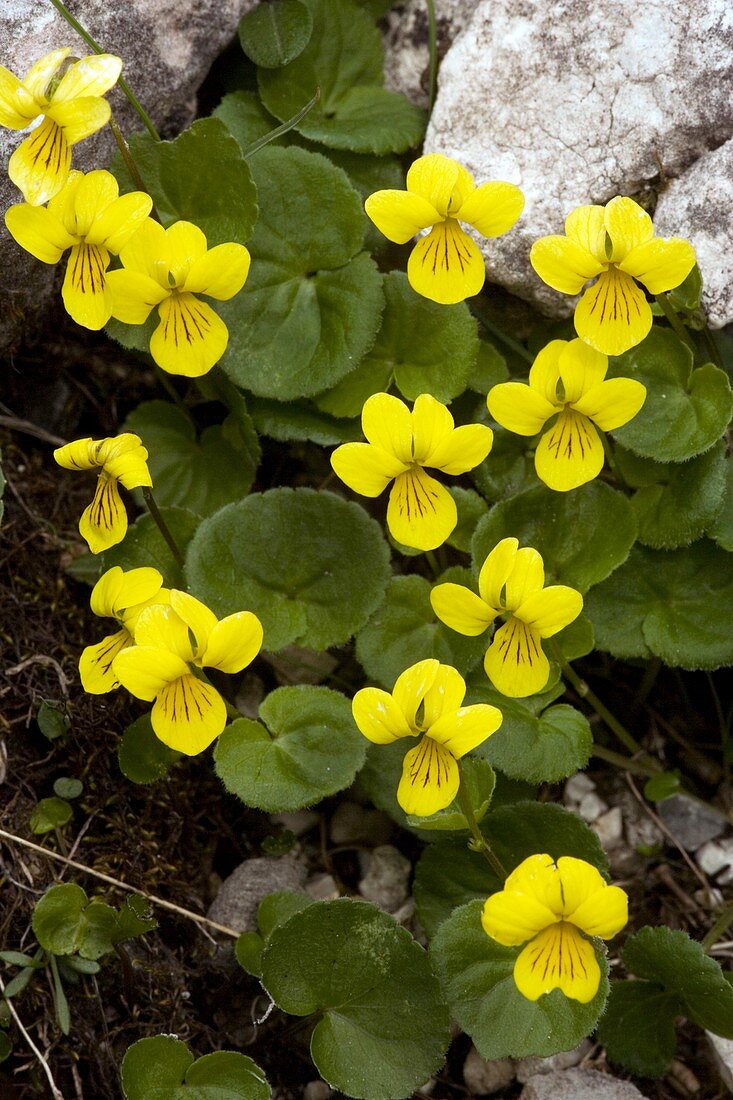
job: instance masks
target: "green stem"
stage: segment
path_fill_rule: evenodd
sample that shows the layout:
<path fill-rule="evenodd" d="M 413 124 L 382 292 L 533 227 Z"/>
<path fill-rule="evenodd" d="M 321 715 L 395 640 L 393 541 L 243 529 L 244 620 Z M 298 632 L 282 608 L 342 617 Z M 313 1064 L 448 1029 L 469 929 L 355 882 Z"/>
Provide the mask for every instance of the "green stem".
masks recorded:
<path fill-rule="evenodd" d="M 504 344 L 527 362 L 531 364 L 534 362 L 534 358 L 527 348 L 510 336 L 499 329 L 481 313 L 478 310 L 475 303 L 471 303 L 471 307 L 472 311 L 486 331 Z"/>
<path fill-rule="evenodd" d="M 692 351 L 694 357 L 697 349 L 688 330 L 680 320 L 671 305 L 666 294 L 662 293 L 655 296 L 655 298 L 670 325 L 680 340 L 685 343 Z"/>
<path fill-rule="evenodd" d="M 713 334 L 707 322 L 702 330 L 702 334 L 713 362 L 720 369 L 725 369 L 718 346 L 714 339 Z"/>
<path fill-rule="evenodd" d="M 434 551 L 429 550 L 425 552 L 425 556 L 431 568 L 435 578 L 439 577 L 442 572 L 435 553 Z"/>
<path fill-rule="evenodd" d="M 150 192 L 144 181 L 126 140 L 119 126 L 113 116 L 109 117 L 108 123 L 129 173 L 136 187 L 149 196 Z M 153 202 L 151 210 L 151 216 L 160 223 L 160 218 Z"/>
<path fill-rule="evenodd" d="M 319 101 L 321 94 L 320 87 L 317 87 L 313 97 L 293 117 L 255 141 L 244 150 L 243 157 L 248 158 L 265 146 L 296 127 L 315 105 Z"/>
<path fill-rule="evenodd" d="M 158 527 L 176 562 L 182 569 L 184 565 L 184 558 L 154 499 L 152 491 L 149 487 L 145 486 L 141 488 L 146 505 L 153 519 Z"/>
<path fill-rule="evenodd" d="M 508 872 L 493 851 L 488 841 L 480 829 L 462 775 L 461 776 L 458 794 L 459 805 L 471 832 L 476 850 L 480 851 L 502 882 L 507 878 Z"/>
<path fill-rule="evenodd" d="M 592 755 L 613 765 L 621 770 L 630 772 L 641 777 L 651 778 L 658 774 L 658 769 L 639 761 L 631 759 L 593 742 L 592 749 Z"/>
<path fill-rule="evenodd" d="M 72 14 L 61 0 L 50 0 L 53 5 L 70 25 L 90 47 L 96 54 L 102 54 L 107 52 L 102 46 L 98 44 Z M 149 133 L 157 141 L 161 140 L 160 136 L 150 117 L 145 110 L 124 79 L 120 77 L 116 83 L 138 114 Z"/>
<path fill-rule="evenodd" d="M 702 941 L 701 945 L 706 952 L 724 935 L 727 930 L 733 923 L 733 901 L 729 901 L 723 908 L 706 935 Z"/>
<path fill-rule="evenodd" d="M 437 46 L 437 26 L 434 0 L 427 0 L 428 24 L 429 66 L 429 105 L 431 112 L 435 101 L 437 90 L 437 71 L 438 67 Z"/>

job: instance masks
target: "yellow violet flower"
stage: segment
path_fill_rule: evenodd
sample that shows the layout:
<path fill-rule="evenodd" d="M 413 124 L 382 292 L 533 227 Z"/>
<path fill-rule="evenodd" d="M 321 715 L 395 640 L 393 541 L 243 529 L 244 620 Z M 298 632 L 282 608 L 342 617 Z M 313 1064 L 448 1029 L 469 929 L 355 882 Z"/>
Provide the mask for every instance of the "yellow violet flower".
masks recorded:
<path fill-rule="evenodd" d="M 113 660 L 113 672 L 126 689 L 138 698 L 154 702 L 150 719 L 156 736 L 171 748 L 190 756 L 200 753 L 220 735 L 226 724 L 226 705 L 220 693 L 201 676 L 202 668 L 215 668 L 227 673 L 237 673 L 250 664 L 261 648 L 264 633 L 259 619 L 252 612 L 242 611 L 220 620 L 202 603 L 189 594 L 173 589 L 169 593 L 170 606 L 155 605 L 140 611 L 135 628 L 135 645 L 122 650 Z"/>
<path fill-rule="evenodd" d="M 168 373 L 197 377 L 206 374 L 223 355 L 228 343 L 228 328 L 210 306 L 196 296 L 203 294 L 218 300 L 229 300 L 241 290 L 249 272 L 250 254 L 244 246 L 234 243 L 222 244 L 209 249 L 203 231 L 188 221 L 179 221 L 166 229 L 149 218 L 135 236 L 120 252 L 123 269 L 108 273 L 108 283 L 112 291 L 112 313 L 115 318 L 127 324 L 143 324 L 154 306 L 158 306 L 159 324 L 151 337 L 150 352 L 156 363 Z"/>
<path fill-rule="evenodd" d="M 117 254 L 139 229 L 152 208 L 152 198 L 143 192 L 133 192 L 120 197 L 117 182 L 108 171 L 98 170 L 85 174 L 73 170 L 60 192 L 44 207 L 25 203 L 11 206 L 5 214 L 6 226 L 18 244 L 42 262 L 55 265 L 67 249 L 71 249 L 62 290 L 63 301 L 67 311 L 78 324 L 93 330 L 101 329 L 111 317 L 112 301 L 106 274 L 112 254 Z"/>
<path fill-rule="evenodd" d="M 402 775 L 397 794 L 399 804 L 408 815 L 429 816 L 448 806 L 456 796 L 460 782 L 458 760 L 496 732 L 503 720 L 500 710 L 488 704 L 461 706 L 467 689 L 464 680 L 454 668 L 431 658 L 409 667 L 398 677 L 391 694 L 381 689 L 370 687 L 359 690 L 352 701 L 353 716 L 358 728 L 367 739 L 377 744 L 389 744 L 403 737 L 421 738 L 419 744 L 405 754 Z"/>
<path fill-rule="evenodd" d="M 332 467 L 344 483 L 361 495 L 375 498 L 394 480 L 387 511 L 387 525 L 394 539 L 404 545 L 422 550 L 434 549 L 442 544 L 457 525 L 457 508 L 447 489 L 425 472 L 424 467 L 431 467 L 453 475 L 465 473 L 481 463 L 489 453 L 493 440 L 492 430 L 487 426 L 476 424 L 456 427 L 448 408 L 428 394 L 418 396 L 412 411 L 399 399 L 385 393 L 376 393 L 365 402 L 362 412 L 362 428 L 368 443 L 349 443 L 338 446 L 331 456 Z"/>
<path fill-rule="evenodd" d="M 569 342 L 561 340 L 550 341 L 538 354 L 530 370 L 528 383 L 511 382 L 498 384 L 488 393 L 487 402 L 490 415 L 504 427 L 520 435 L 533 436 L 540 432 L 549 419 L 557 416 L 554 425 L 543 434 L 535 453 L 535 467 L 539 478 L 554 491 L 571 490 L 595 478 L 604 465 L 604 446 L 593 424 L 605 431 L 613 430 L 627 423 L 639 412 L 646 398 L 646 387 L 638 381 L 625 378 L 606 379 L 609 358 L 578 339 Z"/>
<path fill-rule="evenodd" d="M 48 201 L 61 190 L 69 174 L 72 146 L 97 131 L 107 123 L 111 114 L 110 106 L 103 97 L 116 83 L 122 68 L 122 60 L 110 54 L 90 55 L 69 65 L 60 80 L 57 73 L 71 52 L 69 47 L 51 52 L 39 60 L 21 80 L 0 65 L 0 124 L 14 130 L 31 130 L 30 135 L 11 156 L 8 167 L 9 177 L 22 192 L 27 203 L 37 206 Z"/>
<path fill-rule="evenodd" d="M 575 310 L 575 328 L 580 338 L 606 355 L 619 355 L 643 341 L 652 327 L 652 312 L 640 283 L 654 296 L 680 286 L 695 264 L 695 253 L 690 242 L 677 238 L 663 239 L 654 237 L 652 219 L 633 199 L 617 196 L 604 206 L 592 205 L 577 207 L 565 220 L 565 236 L 554 235 L 542 238 L 532 245 L 530 261 L 538 276 L 552 288 L 566 294 L 577 295 L 591 279 L 598 279 L 583 295 Z"/>
<path fill-rule="evenodd" d="M 391 241 L 403 245 L 425 228 L 431 231 L 418 240 L 409 258 L 407 272 L 409 282 L 416 292 L 441 304 L 454 304 L 479 293 L 484 283 L 485 273 L 484 259 L 477 245 L 461 226 L 461 222 L 470 225 L 486 238 L 498 237 L 509 231 L 520 217 L 524 204 L 524 195 L 514 184 L 496 181 L 484 183 L 477 187 L 470 172 L 458 162 L 440 154 L 428 154 L 416 160 L 409 169 L 406 180 L 407 190 L 382 190 L 370 195 L 365 204 L 366 213 L 379 230 Z"/>
<path fill-rule="evenodd" d="M 550 665 L 542 647 L 542 640 L 551 637 L 577 618 L 584 606 L 580 592 L 563 585 L 544 586 L 544 567 L 541 555 L 533 548 L 520 548 L 517 538 L 504 538 L 488 555 L 480 571 L 478 584 L 480 596 L 463 586 L 453 583 L 440 584 L 432 588 L 430 598 L 435 615 L 453 630 L 468 636 L 479 636 L 499 616 L 506 616 L 506 620 L 495 632 L 484 661 L 485 671 L 496 689 L 508 697 L 523 698 L 542 691 L 549 679 Z"/>
<path fill-rule="evenodd" d="M 489 897 L 483 909 L 482 924 L 487 935 L 506 947 L 526 946 L 516 959 L 513 975 L 518 989 L 523 996 L 533 1001 L 555 989 L 582 1003 L 589 1003 L 598 991 L 601 974 L 593 943 L 585 936 L 608 940 L 617 934 L 628 922 L 628 901 L 626 893 L 619 886 L 609 886 L 595 867 L 583 860 L 565 856 L 554 862 L 549 854 L 537 854 L 525 859 L 507 878 L 502 891 Z"/>
<path fill-rule="evenodd" d="M 93 501 L 83 512 L 79 524 L 79 531 L 88 544 L 91 553 L 99 553 L 122 541 L 126 534 L 128 526 L 127 514 L 118 490 L 118 482 L 128 489 L 153 485 L 147 465 L 148 453 L 139 436 L 132 433 L 124 433 L 118 436 L 96 440 L 86 438 L 74 441 L 54 451 L 54 458 L 61 467 L 71 470 L 100 469 Z"/>
<path fill-rule="evenodd" d="M 119 630 L 83 650 L 79 663 L 80 678 L 85 691 L 90 694 L 104 694 L 121 686 L 112 668 L 113 660 L 121 650 L 134 644 L 134 628 L 141 611 L 154 603 L 166 603 L 169 598 L 168 590 L 163 588 L 163 578 L 158 570 L 150 567 L 136 568 L 125 572 L 118 566 L 114 566 L 102 575 L 92 590 L 90 604 L 92 612 L 99 617 L 112 618 L 118 621 Z"/>

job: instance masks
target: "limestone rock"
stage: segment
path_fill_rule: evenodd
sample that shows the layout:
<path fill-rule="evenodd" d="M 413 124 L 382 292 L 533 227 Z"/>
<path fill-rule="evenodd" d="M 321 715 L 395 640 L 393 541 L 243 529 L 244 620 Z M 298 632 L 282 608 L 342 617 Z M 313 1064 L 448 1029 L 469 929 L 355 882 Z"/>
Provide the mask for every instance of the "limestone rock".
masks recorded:
<path fill-rule="evenodd" d="M 701 869 L 708 875 L 714 877 L 715 881 L 723 886 L 733 882 L 733 835 L 722 839 L 707 841 L 696 853 L 696 860 Z"/>
<path fill-rule="evenodd" d="M 427 8 L 424 0 L 408 0 L 394 5 L 385 16 L 383 34 L 385 85 L 390 89 L 401 93 L 423 109 L 429 106 L 429 42 Z M 442 58 L 455 37 L 463 30 L 476 6 L 475 0 L 435 0 L 438 59 Z"/>
<path fill-rule="evenodd" d="M 208 911 L 209 919 L 240 932 L 256 930 L 256 917 L 259 904 L 265 896 L 276 891 L 300 889 L 305 881 L 306 870 L 303 864 L 290 856 L 279 858 L 262 857 L 246 860 L 235 869 L 222 884 L 218 894 Z"/>
<path fill-rule="evenodd" d="M 591 1069 L 575 1068 L 532 1076 L 521 1093 L 520 1100 L 600 1100 L 644 1100 L 642 1093 L 631 1083 Z"/>
<path fill-rule="evenodd" d="M 466 1058 L 463 1068 L 463 1077 L 466 1087 L 471 1095 L 476 1096 L 491 1095 L 510 1085 L 515 1078 L 514 1062 L 509 1058 L 490 1060 L 482 1058 L 476 1048 L 472 1046 Z"/>
<path fill-rule="evenodd" d="M 733 1041 L 716 1035 L 710 1031 L 706 1031 L 706 1035 L 714 1056 L 717 1068 L 722 1080 L 729 1092 L 733 1093 Z"/>
<path fill-rule="evenodd" d="M 705 153 L 717 148 L 733 134 L 733 100 L 731 93 L 733 18 L 725 0 L 599 0 L 481 0 L 465 30 L 455 40 L 441 65 L 438 96 L 427 134 L 425 152 L 440 152 L 463 161 L 479 180 L 502 179 L 521 185 L 527 200 L 523 216 L 510 234 L 492 241 L 479 240 L 491 279 L 556 316 L 568 315 L 572 301 L 546 288 L 529 266 L 529 249 L 538 236 L 562 232 L 565 215 L 578 204 L 604 203 L 616 194 L 637 195 L 663 177 L 678 176 Z M 714 288 L 719 276 L 709 269 L 713 250 L 707 246 L 700 255 L 703 277 Z M 730 203 L 716 215 L 721 235 L 730 233 Z M 665 232 L 681 232 L 669 214 L 663 215 Z"/>
<path fill-rule="evenodd" d="M 623 835 L 623 819 L 619 806 L 615 806 L 599 816 L 591 825 L 605 851 L 615 847 L 621 842 Z"/>
<path fill-rule="evenodd" d="M 689 851 L 694 851 L 706 842 L 719 836 L 726 830 L 726 817 L 715 808 L 683 794 L 678 794 L 665 799 L 659 803 L 658 810 L 659 816 L 669 831 L 682 846 Z"/>
<path fill-rule="evenodd" d="M 547 1057 L 532 1056 L 518 1060 L 516 1067 L 516 1077 L 522 1083 L 527 1083 L 534 1075 L 554 1073 L 577 1066 L 589 1053 L 594 1045 L 587 1039 L 581 1042 L 576 1048 Z"/>
<path fill-rule="evenodd" d="M 397 911 L 405 902 L 409 893 L 408 881 L 411 871 L 411 863 L 393 845 L 382 845 L 374 849 L 367 874 L 359 884 L 359 891 L 364 898 L 390 913 Z"/>

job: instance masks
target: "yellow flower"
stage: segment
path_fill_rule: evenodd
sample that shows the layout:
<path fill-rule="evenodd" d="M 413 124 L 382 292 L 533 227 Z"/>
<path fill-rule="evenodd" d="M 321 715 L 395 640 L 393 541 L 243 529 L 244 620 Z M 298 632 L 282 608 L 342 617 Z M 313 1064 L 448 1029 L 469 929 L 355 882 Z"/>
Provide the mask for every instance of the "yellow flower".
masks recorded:
<path fill-rule="evenodd" d="M 39 60 L 21 80 L 0 65 L 0 124 L 14 130 L 33 130 L 11 156 L 8 167 L 9 176 L 22 192 L 27 203 L 37 206 L 46 202 L 60 191 L 69 175 L 72 146 L 107 124 L 111 113 L 109 105 L 102 97 L 116 84 L 123 64 L 118 57 L 109 54 L 91 55 L 70 64 L 59 80 L 57 73 L 71 52 L 69 47 L 53 51 Z"/>
<path fill-rule="evenodd" d="M 98 643 L 85 648 L 81 655 L 79 663 L 80 678 L 85 691 L 91 694 L 104 694 L 117 688 L 121 685 L 112 668 L 113 660 L 121 650 L 134 644 L 134 629 L 141 611 L 152 604 L 168 602 L 170 592 L 162 587 L 163 577 L 157 569 L 146 567 L 136 568 L 125 572 L 118 566 L 114 566 L 102 575 L 92 590 L 90 604 L 92 612 L 99 617 L 108 617 L 117 620 L 120 628 L 116 633 L 107 636 Z"/>
<path fill-rule="evenodd" d="M 508 697 L 523 698 L 542 691 L 548 682 L 550 666 L 542 647 L 542 640 L 551 637 L 577 618 L 582 609 L 583 599 L 578 591 L 563 585 L 544 586 L 544 567 L 541 555 L 533 548 L 520 548 L 517 538 L 504 538 L 488 555 L 479 574 L 479 595 L 459 584 L 447 583 L 434 586 L 429 597 L 436 616 L 453 630 L 468 636 L 479 636 L 499 616 L 507 616 L 506 620 L 495 632 L 484 661 L 486 673 L 497 690 Z"/>
<path fill-rule="evenodd" d="M 200 675 L 203 668 L 215 668 L 227 673 L 238 673 L 254 659 L 262 646 L 263 632 L 259 619 L 250 612 L 242 611 L 220 620 L 202 603 L 189 594 L 173 589 L 170 593 L 170 606 L 154 605 L 140 611 L 134 631 L 135 645 L 122 650 L 113 660 L 113 672 L 126 689 L 138 698 L 155 702 L 150 716 L 155 735 L 170 747 L 187 755 L 195 755 L 203 751 L 224 729 L 226 722 L 226 705 L 220 693 Z"/>
<path fill-rule="evenodd" d="M 520 217 L 524 204 L 524 195 L 514 184 L 496 181 L 484 183 L 477 187 L 470 172 L 459 163 L 441 154 L 430 154 L 417 159 L 408 170 L 406 181 L 407 190 L 382 190 L 371 195 L 365 202 L 366 213 L 381 232 L 392 241 L 403 245 L 425 228 L 431 231 L 419 239 L 410 256 L 407 269 L 408 280 L 416 292 L 441 304 L 454 304 L 480 292 L 485 278 L 484 259 L 477 245 L 461 226 L 461 222 L 468 224 L 485 237 L 498 237 L 509 231 Z"/>
<path fill-rule="evenodd" d="M 507 878 L 502 891 L 489 897 L 483 909 L 482 924 L 487 935 L 507 948 L 528 944 L 517 958 L 514 967 L 514 980 L 521 994 L 533 1001 L 557 988 L 568 997 L 583 1003 L 589 1003 L 597 993 L 600 982 L 600 969 L 593 944 L 583 935 L 611 940 L 628 922 L 628 898 L 620 887 L 607 885 L 597 869 L 583 860 L 565 856 L 555 862 L 548 854 L 537 854 L 525 859 Z"/>
<path fill-rule="evenodd" d="M 356 493 L 376 498 L 394 478 L 387 513 L 387 524 L 394 539 L 403 545 L 423 550 L 433 549 L 441 545 L 457 525 L 456 503 L 446 489 L 424 471 L 424 467 L 436 468 L 448 474 L 462 474 L 480 464 L 491 450 L 494 435 L 487 425 L 467 425 L 456 428 L 449 410 L 428 394 L 420 394 L 411 410 L 399 399 L 384 393 L 376 393 L 367 400 L 362 411 L 362 428 L 368 443 L 345 443 L 332 452 L 331 463 L 338 476 Z"/>
<path fill-rule="evenodd" d="M 158 306 L 160 322 L 151 337 L 150 352 L 156 363 L 168 373 L 197 377 L 206 374 L 223 355 L 228 343 L 228 328 L 211 307 L 195 295 L 204 294 L 218 300 L 229 300 L 241 290 L 249 272 L 250 254 L 243 245 L 228 242 L 208 249 L 205 235 L 198 227 L 187 221 L 180 221 L 166 229 L 149 218 L 134 237 L 120 252 L 123 269 L 108 273 L 108 283 L 112 292 L 112 312 L 114 317 L 127 324 L 143 324 L 154 306 Z"/>
<path fill-rule="evenodd" d="M 59 465 L 68 470 L 86 470 L 98 468 L 100 471 L 93 500 L 83 513 L 79 523 L 79 531 L 88 544 L 91 553 L 99 553 L 122 541 L 126 534 L 128 526 L 127 514 L 118 490 L 118 481 L 127 489 L 153 485 L 147 465 L 148 453 L 137 434 L 125 433 L 118 436 L 97 440 L 86 438 L 74 441 L 54 451 L 54 458 Z"/>
<path fill-rule="evenodd" d="M 502 383 L 492 388 L 486 400 L 491 416 L 504 427 L 520 435 L 532 436 L 541 431 L 547 421 L 559 413 L 553 427 L 543 434 L 535 453 L 535 466 L 539 478 L 553 490 L 564 491 L 571 490 L 595 478 L 604 466 L 604 447 L 593 423 L 605 431 L 613 430 L 627 423 L 639 412 L 646 398 L 646 388 L 638 381 L 624 378 L 604 379 L 609 365 L 607 357 L 578 339 L 570 341 L 555 340 L 546 345 L 537 356 L 530 370 L 528 384 L 516 382 Z"/>
<path fill-rule="evenodd" d="M 358 690 L 352 702 L 354 720 L 363 735 L 375 744 L 389 744 L 403 737 L 420 737 L 420 743 L 405 754 L 402 775 L 397 794 L 399 804 L 408 815 L 429 816 L 448 806 L 456 796 L 460 782 L 458 760 L 496 732 L 503 720 L 499 709 L 486 704 L 461 707 L 467 689 L 464 680 L 453 667 L 441 664 L 436 659 L 427 659 L 408 668 L 399 676 L 391 693 L 371 687 Z"/>
<path fill-rule="evenodd" d="M 71 249 L 62 291 L 65 307 L 75 321 L 86 328 L 99 330 L 110 320 L 112 305 L 106 274 L 111 254 L 117 254 L 138 230 L 151 210 L 153 200 L 144 192 L 133 192 L 120 197 L 117 182 L 108 171 L 98 170 L 85 174 L 75 171 L 70 172 L 66 184 L 46 207 L 23 204 L 13 205 L 5 214 L 6 226 L 18 244 L 38 259 L 49 264 L 56 264 L 67 249 Z"/>
<path fill-rule="evenodd" d="M 616 197 L 604 206 L 593 205 L 577 207 L 565 220 L 565 237 L 557 235 L 541 238 L 532 247 L 529 260 L 540 278 L 555 290 L 572 295 L 578 294 L 588 281 L 597 277 L 597 281 L 583 295 L 575 310 L 575 328 L 580 338 L 606 355 L 618 355 L 643 341 L 652 326 L 652 312 L 638 281 L 654 296 L 680 286 L 695 264 L 695 254 L 691 243 L 677 238 L 655 238 L 651 217 L 635 202 L 628 197 Z"/>

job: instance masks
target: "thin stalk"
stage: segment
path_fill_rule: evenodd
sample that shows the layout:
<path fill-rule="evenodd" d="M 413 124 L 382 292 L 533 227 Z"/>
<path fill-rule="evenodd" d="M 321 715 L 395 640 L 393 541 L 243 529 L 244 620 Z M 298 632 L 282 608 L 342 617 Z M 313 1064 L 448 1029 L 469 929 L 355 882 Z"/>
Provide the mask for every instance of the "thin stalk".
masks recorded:
<path fill-rule="evenodd" d="M 630 772 L 641 777 L 651 778 L 658 774 L 658 769 L 639 761 L 624 756 L 594 742 L 592 748 L 592 755 L 613 765 L 621 770 Z"/>
<path fill-rule="evenodd" d="M 462 775 L 458 792 L 458 799 L 461 810 L 466 820 L 472 835 L 476 850 L 480 851 L 502 882 L 507 878 L 508 872 L 493 851 L 488 841 L 480 829 Z"/>
<path fill-rule="evenodd" d="M 50 0 L 53 5 L 70 25 L 90 47 L 96 54 L 102 54 L 107 52 L 101 45 L 97 43 L 81 24 L 71 13 L 61 0 Z M 124 79 L 120 77 L 116 83 L 138 114 L 149 133 L 157 142 L 162 139 L 151 119 Z"/>
<path fill-rule="evenodd" d="M 437 90 L 437 71 L 438 67 L 437 46 L 437 25 L 434 0 L 427 0 L 428 24 L 429 66 L 429 105 L 431 112 L 435 101 Z"/>
<path fill-rule="evenodd" d="M 704 951 L 709 952 L 711 947 L 720 940 L 727 930 L 733 923 L 733 901 L 729 901 L 723 908 L 716 919 L 701 943 Z"/>
<path fill-rule="evenodd" d="M 150 193 L 144 181 L 126 140 L 114 117 L 110 116 L 108 123 L 130 175 L 137 189 L 149 195 Z M 153 203 L 151 210 L 151 216 L 160 223 L 160 217 Z"/>
<path fill-rule="evenodd" d="M 320 87 L 317 87 L 312 99 L 290 119 L 255 141 L 244 150 L 243 155 L 247 159 L 264 146 L 288 132 L 299 124 L 320 99 L 321 94 Z"/>
<path fill-rule="evenodd" d="M 495 337 L 527 362 L 533 364 L 534 358 L 529 350 L 516 340 L 498 328 L 481 313 L 479 313 L 475 305 L 472 302 L 472 310 L 479 321 L 489 334 Z"/>
<path fill-rule="evenodd" d="M 184 557 L 168 527 L 155 501 L 152 491 L 149 487 L 145 486 L 141 488 L 146 505 L 153 519 L 158 527 L 176 562 L 180 567 L 184 567 Z"/>
<path fill-rule="evenodd" d="M 429 550 L 424 552 L 426 559 L 429 564 L 435 578 L 437 578 L 442 573 L 438 560 L 434 551 Z"/>
<path fill-rule="evenodd" d="M 662 293 L 654 296 L 656 301 L 662 310 L 666 319 L 681 341 L 687 345 L 692 351 L 694 356 L 697 350 L 690 334 L 688 330 L 680 320 L 669 302 L 667 295 Z"/>

